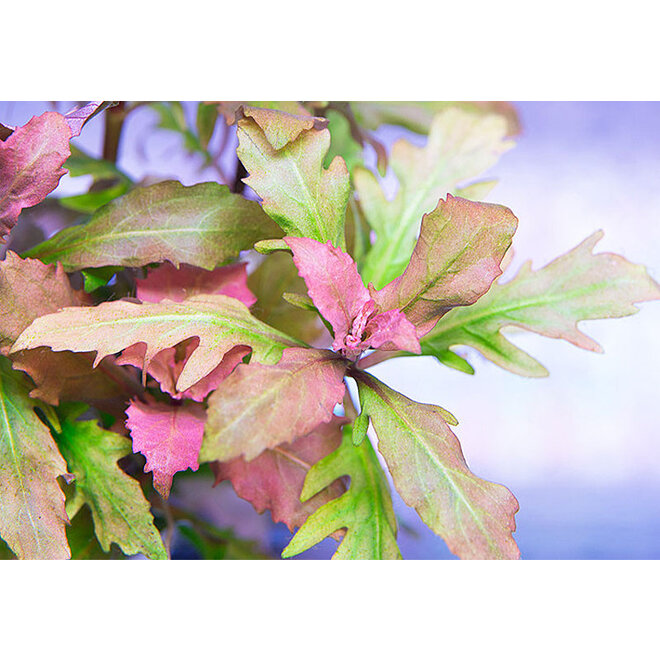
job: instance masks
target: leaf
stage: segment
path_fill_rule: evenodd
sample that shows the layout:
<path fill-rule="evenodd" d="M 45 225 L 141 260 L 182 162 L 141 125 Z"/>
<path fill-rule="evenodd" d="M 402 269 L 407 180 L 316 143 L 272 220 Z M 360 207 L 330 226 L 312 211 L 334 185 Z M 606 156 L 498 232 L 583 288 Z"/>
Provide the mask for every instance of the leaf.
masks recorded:
<path fill-rule="evenodd" d="M 97 351 L 96 364 L 104 357 L 120 351 L 139 342 L 147 344 L 144 369 L 148 369 L 151 361 L 159 352 L 192 337 L 199 337 L 199 344 L 185 364 L 176 385 L 178 391 L 184 391 L 213 371 L 227 352 L 238 345 L 251 346 L 252 359 L 257 362 L 271 364 L 278 361 L 284 348 L 296 343 L 285 335 L 273 329 L 251 316 L 247 307 L 234 298 L 221 295 L 198 295 L 187 299 L 182 304 L 170 301 L 137 304 L 125 301 L 106 302 L 94 307 L 65 309 L 59 312 L 38 318 L 20 335 L 11 352 L 39 346 L 49 346 L 54 350 Z"/>
<path fill-rule="evenodd" d="M 79 136 L 85 124 L 94 116 L 113 104 L 105 102 L 91 102 L 72 110 L 63 116 L 71 130 L 72 137 Z"/>
<path fill-rule="evenodd" d="M 353 446 L 351 426 L 347 424 L 344 428 L 341 447 L 314 465 L 306 477 L 301 497 L 304 502 L 343 476 L 350 476 L 350 487 L 346 493 L 319 508 L 315 513 L 311 514 L 281 554 L 283 558 L 289 558 L 305 551 L 340 529 L 346 529 L 346 533 L 332 559 L 400 559 L 401 555 L 396 542 L 397 526 L 388 485 L 371 443 L 366 441 L 357 446 Z"/>
<path fill-rule="evenodd" d="M 525 263 L 512 281 L 491 287 L 490 291 L 472 306 L 453 310 L 422 340 L 423 352 L 440 358 L 444 352 L 457 345 L 472 346 L 497 365 L 519 375 L 534 377 L 546 376 L 548 372 L 540 363 L 506 339 L 500 331 L 504 328 L 514 326 L 552 338 L 564 339 L 581 348 L 601 352 L 601 347 L 592 339 L 578 330 L 577 322 L 584 320 L 622 317 L 638 312 L 633 303 L 660 299 L 660 286 L 649 277 L 645 268 L 631 263 L 619 255 L 610 253 L 592 254 L 594 247 L 603 235 L 600 230 L 572 250 L 539 270 L 533 271 L 530 262 Z"/>
<path fill-rule="evenodd" d="M 166 263 L 150 271 L 144 280 L 137 280 L 137 296 L 140 300 L 150 302 L 159 302 L 165 299 L 180 302 L 191 296 L 201 294 L 220 294 L 236 298 L 249 307 L 256 302 L 256 298 L 248 288 L 247 281 L 246 264 L 240 263 L 220 267 L 210 271 L 184 264 L 177 268 L 171 264 Z"/>
<path fill-rule="evenodd" d="M 422 519 L 433 531 L 444 539 L 452 552 L 464 559 L 518 559 L 519 551 L 512 535 L 515 530 L 514 516 L 519 507 L 516 499 L 505 487 L 476 477 L 467 466 L 458 440 L 447 425 L 445 411 L 436 406 L 417 403 L 396 392 L 365 372 L 355 373 L 363 413 L 368 414 L 379 438 L 378 448 L 389 468 L 395 487 L 405 502 L 416 509 Z"/>
<path fill-rule="evenodd" d="M 75 475 L 75 498 L 67 503 L 67 511 L 72 517 L 84 503 L 91 509 L 96 535 L 103 550 L 108 553 L 112 542 L 116 543 L 126 555 L 141 553 L 152 559 L 166 559 L 167 555 L 158 531 L 154 525 L 149 503 L 144 497 L 139 482 L 123 472 L 117 464 L 119 459 L 131 453 L 130 441 L 121 435 L 101 428 L 94 420 L 76 421 L 85 409 L 84 405 L 77 404 L 66 407 L 61 421 L 62 431 L 56 434 L 58 445 L 67 463 L 70 472 Z"/>
<path fill-rule="evenodd" d="M 39 316 L 66 307 L 84 305 L 88 298 L 72 288 L 61 266 L 46 265 L 36 259 L 22 259 L 9 250 L 4 261 L 0 262 L 0 353 L 6 353 L 22 332 Z M 56 353 L 47 348 L 43 347 L 12 354 L 14 368 L 24 371 L 30 375 L 37 386 L 30 395 L 55 405 L 61 400 L 98 401 L 113 398 L 127 391 L 137 391 L 137 385 L 125 371 L 115 366 L 110 359 L 105 360 L 97 370 L 93 369 L 93 356 L 88 354 Z"/>
<path fill-rule="evenodd" d="M 169 394 L 172 398 L 178 400 L 187 398 L 200 402 L 204 400 L 208 394 L 216 388 L 250 352 L 250 348 L 243 346 L 237 346 L 229 350 L 223 357 L 219 364 L 206 376 L 187 389 L 181 392 L 176 391 L 176 383 L 190 356 L 198 345 L 198 340 L 193 339 L 181 343 L 174 347 L 165 349 L 156 354 L 149 364 L 148 371 L 149 375 L 157 381 L 162 392 Z M 146 346 L 141 342 L 126 349 L 116 360 L 117 365 L 128 365 L 140 368 L 144 365 Z"/>
<path fill-rule="evenodd" d="M 292 113 L 278 109 L 259 107 L 251 107 L 247 105 L 242 105 L 237 112 L 240 127 L 240 119 L 252 119 L 262 131 L 269 145 L 277 152 L 281 149 L 298 138 L 301 133 L 314 129 L 323 130 L 329 124 L 326 119 L 312 116 L 302 108 L 300 113 Z"/>
<path fill-rule="evenodd" d="M 513 143 L 506 139 L 507 127 L 502 117 L 491 115 L 481 117 L 455 108 L 450 108 L 434 117 L 426 146 L 417 147 L 405 140 L 398 140 L 391 149 L 390 164 L 399 182 L 399 189 L 393 201 L 387 201 L 381 188 L 374 175 L 366 169 L 356 168 L 353 175 L 362 211 L 377 236 L 376 242 L 366 257 L 362 274 L 365 282 L 372 282 L 376 288 L 381 288 L 403 272 L 413 250 L 423 213 L 431 212 L 446 193 L 454 193 L 460 184 L 476 176 L 496 163 L 500 155 L 512 147 Z"/>
<path fill-rule="evenodd" d="M 344 230 L 345 212 L 350 192 L 349 174 L 343 159 L 336 156 L 328 169 L 323 169 L 323 162 L 330 145 L 330 132 L 326 129 L 314 129 L 303 131 L 296 140 L 277 151 L 272 147 L 261 129 L 253 119 L 243 119 L 238 122 L 239 144 L 237 154 L 250 175 L 245 181 L 263 200 L 263 210 L 283 228 L 286 234 L 294 236 L 306 236 L 324 242 L 329 240 L 336 246 L 344 245 Z"/>
<path fill-rule="evenodd" d="M 440 200 L 435 210 L 424 216 L 420 236 L 404 274 L 373 295 L 380 309 L 399 309 L 416 326 L 427 327 L 453 307 L 473 304 L 489 289 L 492 283 L 502 272 L 500 265 L 517 227 L 517 219 L 509 209 L 498 205 L 473 202 L 447 195 L 447 200 Z"/>
<path fill-rule="evenodd" d="M 169 261 L 176 265 L 185 263 L 211 270 L 237 255 L 242 250 L 248 249 L 258 240 L 274 236 L 278 231 L 256 203 L 231 193 L 227 187 L 211 182 L 186 187 L 176 181 L 166 181 L 143 188 L 137 188 L 98 210 L 87 224 L 67 228 L 28 252 L 26 256 L 36 257 L 48 263 L 61 261 L 66 271 L 111 265 L 126 266 L 142 266 L 156 262 Z"/>
<path fill-rule="evenodd" d="M 362 282 L 355 264 L 349 255 L 329 243 L 323 244 L 308 238 L 287 237 L 283 240 L 292 249 L 294 261 L 300 274 L 306 282 L 309 294 L 321 314 L 331 325 L 334 331 L 333 349 L 340 352 L 349 359 L 356 359 L 365 349 L 384 347 L 419 352 L 420 348 L 415 329 L 402 313 L 397 310 L 389 310 L 380 314 L 374 300 Z"/>
<path fill-rule="evenodd" d="M 263 452 L 256 458 L 248 462 L 240 458 L 228 462 L 212 464 L 216 478 L 216 485 L 224 480 L 229 480 L 240 497 L 250 502 L 259 514 L 269 509 L 273 522 L 284 522 L 291 531 L 303 524 L 308 517 L 322 505 L 342 494 L 346 488 L 338 480 L 303 503 L 300 498 L 304 480 L 311 466 L 338 448 L 341 441 L 341 430 L 338 419 L 320 425 L 306 436 L 296 439 L 292 444 L 283 444 Z"/>
<path fill-rule="evenodd" d="M 501 115 L 507 123 L 507 136 L 516 136 L 521 130 L 520 121 L 514 106 L 510 103 L 498 101 L 490 102 L 468 102 L 432 101 L 430 102 L 351 102 L 351 106 L 360 123 L 371 129 L 375 129 L 384 124 L 399 125 L 417 133 L 428 134 L 435 116 L 451 106 L 478 116 L 489 115 Z"/>
<path fill-rule="evenodd" d="M 319 424 L 327 422 L 332 418 L 334 406 L 342 400 L 345 390 L 343 379 L 347 363 L 331 351 L 302 348 L 287 348 L 276 365 L 239 365 L 208 399 L 208 416 L 200 458 L 201 462 L 217 460 L 225 462 L 243 455 L 248 462 L 265 450 L 292 441 L 313 431 Z"/>
<path fill-rule="evenodd" d="M 66 120 L 61 114 L 54 112 L 47 112 L 38 117 L 34 117 L 25 125 L 16 129 L 5 141 L 0 141 L 0 244 L 14 227 L 23 208 L 35 206 L 57 187 L 60 178 L 67 172 L 62 166 L 70 154 L 69 143 L 71 132 Z"/>
<path fill-rule="evenodd" d="M 68 521 L 64 505 L 64 496 L 56 478 L 67 473 L 67 467 L 47 429 L 34 412 L 35 401 L 29 398 L 29 388 L 25 377 L 12 369 L 10 361 L 0 355 L 0 511 L 0 536 L 20 559 L 67 559 L 70 555 L 65 532 L 65 525 Z"/>
<path fill-rule="evenodd" d="M 144 402 L 133 400 L 126 411 L 127 418 L 126 425 L 130 432 L 133 443 L 133 451 L 142 453 L 147 459 L 144 472 L 153 472 L 153 486 L 163 498 L 168 498 L 174 474 L 189 468 L 195 471 L 199 468 L 198 457 L 204 432 L 205 410 L 199 403 L 187 402 L 177 405 L 162 403 L 151 400 Z"/>
<path fill-rule="evenodd" d="M 71 553 L 71 560 L 120 560 L 125 559 L 125 555 L 120 551 L 118 547 L 113 545 L 108 553 L 104 552 L 99 543 L 94 531 L 94 524 L 89 507 L 83 506 L 71 521 L 71 525 L 67 529 L 67 538 Z"/>
<path fill-rule="evenodd" d="M 67 160 L 65 164 L 71 177 L 91 175 L 94 183 L 93 187 L 88 192 L 73 196 L 59 197 L 58 201 L 64 207 L 84 213 L 93 213 L 102 206 L 110 202 L 128 192 L 133 184 L 132 180 L 111 161 L 94 158 L 75 146 L 71 144 L 71 155 Z"/>
<path fill-rule="evenodd" d="M 277 329 L 310 344 L 320 339 L 325 330 L 316 313 L 293 308 L 282 298 L 285 292 L 303 295 L 307 293 L 306 285 L 298 275 L 297 270 L 288 254 L 274 253 L 269 256 L 248 276 L 248 287 L 257 296 L 257 302 L 250 308 L 253 315 Z"/>
<path fill-rule="evenodd" d="M 216 124 L 218 117 L 217 105 L 200 102 L 197 107 L 196 125 L 199 142 L 203 149 L 208 149 L 209 143 L 215 131 Z"/>
<path fill-rule="evenodd" d="M 329 151 L 323 163 L 327 168 L 336 156 L 341 156 L 346 163 L 348 171 L 351 173 L 356 166 L 364 166 L 364 158 L 363 147 L 354 137 L 351 132 L 351 127 L 349 121 L 344 115 L 337 111 L 333 110 L 329 110 L 326 115 L 328 120 L 328 129 L 331 135 L 331 142 Z"/>

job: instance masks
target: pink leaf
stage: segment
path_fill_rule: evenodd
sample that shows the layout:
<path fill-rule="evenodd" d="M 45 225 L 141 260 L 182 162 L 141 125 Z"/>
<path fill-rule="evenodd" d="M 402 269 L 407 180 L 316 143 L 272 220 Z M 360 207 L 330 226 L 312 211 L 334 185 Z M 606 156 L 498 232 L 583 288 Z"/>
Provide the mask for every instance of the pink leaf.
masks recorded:
<path fill-rule="evenodd" d="M 415 328 L 406 317 L 404 313 L 397 310 L 391 310 L 374 316 L 368 323 L 366 327 L 367 340 L 371 348 L 381 348 L 385 350 L 403 350 L 415 353 L 420 353 L 421 349 Z"/>
<path fill-rule="evenodd" d="M 285 241 L 292 250 L 294 262 L 307 285 L 309 294 L 321 314 L 332 325 L 335 335 L 335 342 L 341 344 L 351 329 L 353 321 L 371 299 L 369 294 L 358 273 L 356 265 L 349 255 L 336 248 L 329 242 L 324 244 L 309 238 L 285 237 Z"/>
<path fill-rule="evenodd" d="M 375 300 L 363 284 L 354 262 L 351 257 L 329 243 L 324 244 L 312 239 L 287 237 L 285 241 L 292 250 L 295 264 L 307 285 L 309 294 L 319 311 L 331 324 L 335 333 L 333 349 L 354 360 L 366 349 L 382 347 L 386 350 L 406 350 L 417 353 L 421 352 L 415 328 L 399 310 L 389 310 L 383 314 L 379 314 Z"/>
<path fill-rule="evenodd" d="M 200 402 L 225 379 L 250 351 L 249 347 L 243 346 L 236 346 L 228 351 L 214 370 L 185 391 L 179 393 L 176 389 L 176 383 L 190 356 L 200 341 L 193 339 L 163 350 L 158 353 L 149 364 L 148 372 L 159 384 L 161 390 L 175 399 L 182 399 L 187 398 Z M 146 349 L 145 343 L 139 343 L 125 349 L 117 359 L 117 364 L 143 368 Z"/>
<path fill-rule="evenodd" d="M 204 409 L 200 404 L 189 402 L 177 406 L 151 401 L 145 403 L 134 399 L 126 411 L 127 417 L 126 426 L 129 430 L 133 441 L 133 451 L 142 453 L 147 459 L 144 472 L 152 471 L 154 487 L 166 499 L 169 495 L 174 473 L 190 468 L 195 472 L 199 467 L 198 458 L 203 436 L 205 417 Z"/>
<path fill-rule="evenodd" d="M 145 279 L 137 281 L 137 297 L 141 300 L 149 302 L 159 302 L 165 299 L 181 302 L 186 298 L 198 294 L 221 294 L 236 298 L 249 307 L 256 302 L 256 298 L 247 285 L 246 264 L 233 264 L 210 271 L 194 266 L 183 264 L 178 269 L 170 263 L 166 263 L 150 271 Z"/>
<path fill-rule="evenodd" d="M 70 154 L 69 141 L 71 137 L 71 130 L 64 117 L 57 112 L 47 112 L 38 117 L 34 117 L 25 125 L 16 129 L 4 142 L 0 142 L 0 242 L 4 242 L 4 239 L 15 225 L 22 209 L 36 205 L 45 199 L 48 194 L 56 188 L 60 179 L 66 172 L 62 166 Z"/>
<path fill-rule="evenodd" d="M 213 463 L 217 483 L 224 480 L 229 480 L 240 497 L 252 503 L 258 514 L 270 509 L 273 522 L 284 522 L 290 530 L 301 526 L 309 516 L 322 505 L 342 495 L 346 488 L 339 479 L 303 503 L 300 499 L 304 481 L 309 469 L 320 460 L 336 450 L 341 442 L 341 421 L 336 418 L 319 426 L 310 433 L 289 444 L 284 444 L 270 450 L 265 451 L 249 463 L 242 458 L 223 463 Z"/>

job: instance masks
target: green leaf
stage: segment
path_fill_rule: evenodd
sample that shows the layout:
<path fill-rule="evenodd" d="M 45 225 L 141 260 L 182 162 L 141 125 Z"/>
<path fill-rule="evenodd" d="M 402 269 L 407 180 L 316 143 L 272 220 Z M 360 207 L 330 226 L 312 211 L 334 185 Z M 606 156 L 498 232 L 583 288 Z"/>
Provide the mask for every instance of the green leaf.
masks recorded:
<path fill-rule="evenodd" d="M 210 141 L 214 133 L 218 116 L 218 110 L 217 105 L 203 102 L 199 102 L 197 108 L 196 125 L 198 137 L 200 145 L 203 149 L 207 149 Z"/>
<path fill-rule="evenodd" d="M 307 288 L 303 279 L 299 275 L 290 255 L 280 252 L 269 255 L 248 278 L 248 287 L 257 297 L 257 302 L 250 308 L 253 315 L 271 326 L 307 343 L 315 343 L 323 332 L 323 326 L 316 312 L 292 307 L 283 297 L 283 293 L 292 293 L 300 295 L 307 295 Z"/>
<path fill-rule="evenodd" d="M 603 234 L 600 230 L 572 250 L 539 270 L 533 271 L 530 262 L 525 263 L 513 280 L 505 284 L 495 285 L 472 306 L 451 310 L 421 341 L 423 353 L 434 356 L 450 366 L 447 354 L 452 346 L 463 345 L 474 347 L 488 359 L 503 368 L 523 376 L 536 377 L 548 376 L 548 372 L 540 363 L 506 339 L 501 332 L 503 328 L 514 326 L 552 338 L 564 339 L 581 348 L 601 352 L 601 347 L 592 339 L 578 330 L 577 323 L 582 320 L 616 318 L 633 314 L 639 311 L 633 303 L 660 299 L 660 288 L 648 275 L 644 267 L 630 263 L 621 256 L 609 253 L 591 254 Z"/>
<path fill-rule="evenodd" d="M 105 356 L 116 353 L 141 341 L 147 345 L 144 366 L 144 372 L 158 352 L 192 337 L 199 337 L 199 344 L 188 359 L 177 381 L 178 392 L 186 390 L 211 372 L 219 363 L 225 353 L 235 346 L 244 345 L 252 348 L 252 361 L 264 364 L 274 364 L 279 360 L 285 347 L 296 345 L 294 340 L 254 318 L 244 304 L 234 298 L 222 295 L 194 295 L 180 303 L 167 300 L 162 302 L 137 304 L 125 301 L 106 302 L 94 307 L 71 307 L 36 319 L 20 336 L 12 348 L 12 352 L 39 346 L 49 346 L 56 351 L 68 350 L 77 352 L 97 351 L 96 364 Z"/>
<path fill-rule="evenodd" d="M 374 174 L 363 168 L 356 168 L 353 177 L 360 204 L 368 222 L 377 235 L 377 241 L 367 255 L 362 273 L 365 282 L 372 282 L 376 288 L 381 288 L 403 272 L 413 250 L 423 214 L 431 212 L 446 193 L 456 193 L 458 185 L 477 176 L 496 163 L 501 154 L 512 147 L 513 143 L 506 139 L 507 127 L 504 119 L 496 115 L 479 116 L 454 108 L 450 108 L 434 117 L 426 146 L 418 148 L 405 140 L 398 140 L 391 149 L 390 164 L 399 182 L 399 190 L 392 201 L 387 200 Z"/>
<path fill-rule="evenodd" d="M 458 440 L 446 423 L 447 412 L 437 406 L 417 403 L 396 392 L 365 372 L 354 374 L 358 384 L 362 411 L 370 416 L 379 440 L 378 447 L 389 468 L 395 487 L 405 502 L 416 509 L 422 519 L 433 531 L 444 539 L 452 552 L 465 559 L 515 559 L 519 557 L 519 551 L 511 533 L 516 530 L 514 516 L 518 509 L 518 501 L 505 487 L 476 477 L 467 466 Z"/>
<path fill-rule="evenodd" d="M 328 121 L 328 129 L 331 135 L 331 142 L 329 151 L 324 162 L 324 167 L 329 167 L 333 159 L 337 156 L 342 156 L 350 173 L 356 166 L 364 166 L 364 160 L 363 147 L 356 141 L 351 132 L 351 128 L 349 120 L 341 113 L 334 110 L 328 110 L 326 114 Z"/>
<path fill-rule="evenodd" d="M 142 266 L 152 263 L 169 261 L 176 265 L 186 263 L 210 270 L 237 256 L 241 250 L 249 249 L 256 241 L 278 235 L 278 230 L 261 209 L 258 203 L 231 193 L 227 187 L 211 182 L 202 183 L 187 187 L 175 181 L 166 181 L 132 191 L 98 210 L 86 224 L 69 227 L 29 251 L 26 256 L 36 257 L 47 263 L 62 262 L 66 271 L 105 266 Z"/>
<path fill-rule="evenodd" d="M 131 444 L 128 438 L 102 428 L 93 420 L 75 421 L 85 411 L 86 405 L 74 404 L 63 409 L 64 414 L 61 419 L 62 431 L 56 434 L 57 443 L 67 463 L 70 472 L 74 474 L 75 498 L 67 503 L 67 513 L 72 517 L 84 503 L 91 509 L 96 535 L 104 552 L 109 552 L 114 541 L 126 555 L 142 553 L 152 559 L 167 559 L 167 554 L 157 529 L 154 525 L 149 503 L 145 498 L 138 481 L 124 473 L 117 464 L 118 460 L 132 453 Z"/>
<path fill-rule="evenodd" d="M 39 403 L 29 397 L 30 386 L 24 375 L 13 370 L 8 359 L 0 356 L 0 512 L 0 536 L 20 559 L 67 559 L 70 555 L 65 532 L 65 525 L 68 521 L 64 505 L 64 495 L 56 478 L 67 473 L 67 467 L 48 430 L 34 412 L 35 404 L 45 408 L 46 404 Z"/>
<path fill-rule="evenodd" d="M 84 269 L 81 273 L 83 277 L 84 289 L 85 292 L 90 293 L 106 285 L 109 280 L 122 269 L 116 266 L 107 266 L 107 267 Z"/>
<path fill-rule="evenodd" d="M 300 500 L 305 501 L 338 479 L 346 476 L 350 477 L 350 487 L 346 493 L 321 507 L 309 517 L 282 553 L 282 557 L 289 558 L 307 550 L 338 530 L 346 529 L 346 533 L 332 559 L 401 559 L 396 540 L 397 526 L 387 481 L 371 443 L 366 441 L 357 446 L 353 445 L 351 425 L 344 426 L 342 443 L 339 449 L 317 463 L 309 470 Z"/>
<path fill-rule="evenodd" d="M 500 115 L 507 121 L 507 135 L 512 136 L 520 133 L 520 122 L 514 106 L 507 102 L 466 102 L 444 101 L 431 101 L 429 102 L 351 102 L 351 107 L 355 115 L 361 124 L 370 129 L 375 129 L 384 124 L 403 126 L 409 130 L 422 134 L 428 134 L 435 115 L 451 107 L 479 116 L 488 115 Z"/>
<path fill-rule="evenodd" d="M 104 552 L 99 543 L 94 530 L 94 524 L 91 512 L 88 506 L 83 505 L 71 521 L 71 525 L 67 529 L 67 537 L 71 553 L 71 559 L 76 560 L 120 560 L 126 558 L 116 545 L 112 545 L 110 552 Z"/>
<path fill-rule="evenodd" d="M 250 175 L 245 181 L 263 200 L 263 208 L 284 230 L 287 235 L 309 237 L 322 242 L 330 241 L 336 246 L 343 248 L 345 212 L 350 192 L 349 174 L 343 159 L 336 156 L 328 169 L 323 169 L 323 161 L 330 147 L 330 132 L 326 129 L 312 128 L 301 132 L 297 138 L 278 151 L 271 145 L 259 125 L 251 118 L 243 118 L 238 123 L 239 146 L 236 152 Z"/>

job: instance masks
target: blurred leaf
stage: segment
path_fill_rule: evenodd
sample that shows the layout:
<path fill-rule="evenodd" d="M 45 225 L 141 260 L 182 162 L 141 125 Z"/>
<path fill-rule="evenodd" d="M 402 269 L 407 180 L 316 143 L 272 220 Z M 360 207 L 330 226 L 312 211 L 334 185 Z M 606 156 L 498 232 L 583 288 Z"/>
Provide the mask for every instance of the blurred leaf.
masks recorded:
<path fill-rule="evenodd" d="M 362 273 L 365 283 L 373 283 L 376 288 L 381 288 L 403 272 L 411 256 L 419 230 L 423 214 L 431 212 L 446 193 L 456 193 L 457 187 L 495 164 L 501 154 L 512 147 L 513 143 L 506 139 L 506 124 L 502 117 L 495 115 L 477 116 L 453 107 L 434 117 L 427 144 L 423 147 L 417 147 L 405 140 L 398 140 L 391 149 L 390 164 L 399 181 L 399 189 L 393 200 L 388 201 L 374 174 L 363 168 L 356 168 L 353 175 L 360 206 L 370 226 L 376 233 L 376 242 L 366 257 Z"/>
<path fill-rule="evenodd" d="M 660 299 L 660 287 L 648 275 L 645 267 L 632 264 L 619 255 L 609 253 L 591 254 L 603 234 L 600 230 L 572 250 L 539 270 L 533 271 L 530 262 L 526 262 L 512 281 L 492 286 L 488 293 L 471 306 L 453 310 L 439 321 L 433 330 L 421 340 L 423 352 L 437 357 L 447 364 L 446 353 L 452 347 L 458 345 L 472 346 L 497 365 L 519 375 L 534 377 L 546 376 L 548 372 L 540 363 L 506 339 L 501 332 L 503 328 L 514 326 L 552 338 L 564 339 L 581 348 L 601 352 L 601 347 L 592 339 L 578 330 L 577 323 L 582 320 L 623 317 L 638 312 L 633 303 Z"/>

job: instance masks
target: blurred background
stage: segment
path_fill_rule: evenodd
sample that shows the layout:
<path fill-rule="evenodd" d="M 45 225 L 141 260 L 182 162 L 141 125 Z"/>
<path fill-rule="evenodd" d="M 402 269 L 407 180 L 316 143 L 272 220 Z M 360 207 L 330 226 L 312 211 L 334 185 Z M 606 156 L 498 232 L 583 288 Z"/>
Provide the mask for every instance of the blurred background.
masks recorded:
<path fill-rule="evenodd" d="M 580 327 L 602 345 L 606 353 L 593 354 L 566 343 L 522 332 L 511 335 L 515 343 L 541 361 L 551 371 L 548 379 L 525 379 L 509 373 L 471 352 L 469 358 L 477 372 L 473 377 L 444 367 L 430 357 L 398 359 L 373 367 L 373 373 L 414 400 L 443 405 L 461 421 L 456 431 L 471 469 L 481 477 L 507 485 L 521 502 L 515 537 L 525 559 L 660 559 L 660 417 L 660 344 L 656 344 L 660 320 L 660 304 L 646 303 L 638 314 L 624 319 L 584 322 Z M 539 268 L 602 228 L 606 234 L 596 251 L 613 251 L 647 266 L 652 276 L 660 281 L 660 103 L 529 102 L 515 104 L 523 128 L 516 145 L 489 173 L 500 181 L 487 200 L 509 206 L 521 221 L 514 241 L 515 257 L 508 278 L 528 259 Z M 131 113 L 120 144 L 118 166 L 137 181 L 149 176 L 180 179 L 185 185 L 205 180 L 220 180 L 216 171 L 201 168 L 201 157 L 185 155 L 180 136 L 155 128 L 159 117 L 148 106 Z M 211 475 L 202 473 L 199 478 L 177 477 L 173 498 L 221 527 L 233 527 L 239 535 L 254 539 L 265 553 L 277 555 L 292 536 L 283 524 L 273 524 L 268 513 L 259 517 L 248 503 L 237 498 L 228 482 L 210 490 Z M 393 494 L 401 528 L 399 542 L 404 557 L 410 559 L 453 558 L 442 542 Z M 0 102 L 0 123 L 22 126 L 32 116 L 54 108 L 48 103 Z M 92 154 L 101 156 L 102 121 L 92 120 L 75 143 Z M 68 195 L 87 191 L 89 180 L 64 176 L 54 195 Z M 420 145 L 426 138 L 386 126 L 376 133 L 386 145 L 403 136 Z M 300 558 L 330 557 L 336 544 L 329 539 Z M 194 557 L 184 538 L 175 541 L 175 556 Z M 184 103 L 185 111 L 194 115 L 196 103 Z M 222 165 L 233 175 L 232 158 Z M 59 111 L 69 110 L 72 104 L 59 103 Z"/>

